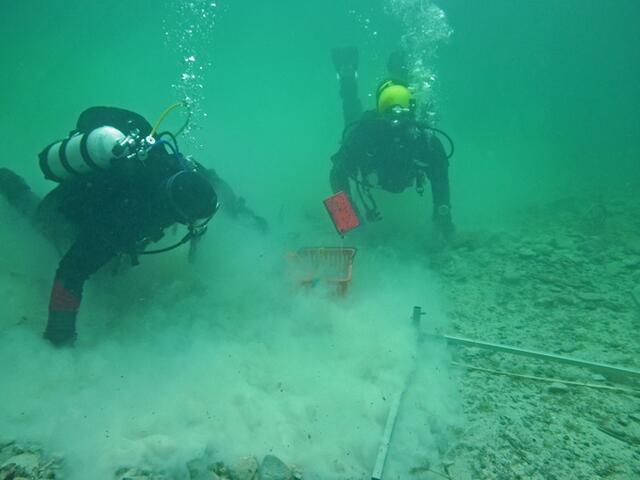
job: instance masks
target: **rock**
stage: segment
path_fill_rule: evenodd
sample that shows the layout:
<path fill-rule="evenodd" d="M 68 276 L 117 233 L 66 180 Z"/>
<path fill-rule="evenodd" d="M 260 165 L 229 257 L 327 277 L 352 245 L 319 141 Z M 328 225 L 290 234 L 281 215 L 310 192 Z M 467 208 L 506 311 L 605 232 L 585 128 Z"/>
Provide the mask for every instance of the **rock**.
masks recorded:
<path fill-rule="evenodd" d="M 640 284 L 633 289 L 631 294 L 637 306 L 640 308 Z"/>
<path fill-rule="evenodd" d="M 547 388 L 547 392 L 556 394 L 557 393 L 566 393 L 569 391 L 569 387 L 566 384 L 557 382 L 552 382 Z"/>
<path fill-rule="evenodd" d="M 36 454 L 28 452 L 25 452 L 11 457 L 3 463 L 2 467 L 14 464 L 19 468 L 26 471 L 31 471 L 39 465 L 40 461 L 40 457 Z"/>
<path fill-rule="evenodd" d="M 553 236 L 546 234 L 541 234 L 535 240 L 537 244 L 550 245 L 554 246 L 555 242 L 555 238 Z"/>
<path fill-rule="evenodd" d="M 169 480 L 169 478 L 163 474 L 159 473 L 155 473 L 151 471 L 146 469 L 136 468 L 122 467 L 117 470 L 115 474 L 115 480 Z M 56 478 L 55 476 L 50 478 Z M 206 478 L 209 480 L 209 477 Z"/>
<path fill-rule="evenodd" d="M 208 469 L 207 462 L 202 458 L 198 458 L 187 462 L 187 467 L 189 474 L 189 480 L 210 480 L 210 476 L 208 473 Z"/>
<path fill-rule="evenodd" d="M 568 250 L 573 248 L 574 247 L 573 242 L 571 239 L 564 236 L 556 236 L 550 243 L 551 245 L 560 249 Z"/>
<path fill-rule="evenodd" d="M 239 480 L 252 480 L 256 479 L 259 466 L 257 459 L 252 456 L 250 457 L 244 457 L 239 460 L 231 466 L 231 470 L 233 478 Z"/>
<path fill-rule="evenodd" d="M 151 476 L 145 472 L 139 469 L 135 468 L 120 468 L 116 473 L 116 480 L 147 480 L 151 478 Z"/>
<path fill-rule="evenodd" d="M 561 294 L 556 296 L 556 303 L 560 304 L 561 305 L 566 305 L 570 306 L 575 305 L 575 299 L 572 297 L 568 295 Z"/>
<path fill-rule="evenodd" d="M 584 345 L 583 343 L 572 341 L 574 342 L 563 344 L 558 350 L 559 353 L 571 353 L 584 349 Z"/>
<path fill-rule="evenodd" d="M 536 257 L 537 255 L 535 251 L 531 249 L 526 247 L 523 247 L 518 250 L 517 254 L 522 258 L 529 259 Z"/>
<path fill-rule="evenodd" d="M 597 293 L 591 292 L 586 292 L 578 291 L 575 296 L 581 300 L 588 302 L 601 302 L 605 300 L 605 296 Z"/>
<path fill-rule="evenodd" d="M 628 257 L 622 261 L 622 266 L 628 269 L 634 269 L 638 267 L 640 267 L 640 256 L 630 256 L 632 257 Z"/>
<path fill-rule="evenodd" d="M 539 307 L 547 308 L 552 307 L 555 305 L 555 299 L 549 296 L 541 296 L 534 301 L 534 304 Z"/>
<path fill-rule="evenodd" d="M 533 247 L 533 250 L 538 254 L 544 256 L 549 256 L 554 254 L 555 253 L 555 249 L 551 246 L 546 244 L 538 244 Z"/>
<path fill-rule="evenodd" d="M 502 277 L 502 281 L 507 284 L 516 284 L 520 283 L 524 276 L 521 271 L 512 266 L 508 266 L 504 271 Z"/>
<path fill-rule="evenodd" d="M 474 473 L 472 467 L 469 463 L 469 459 L 461 458 L 455 458 L 451 463 L 446 466 L 445 471 L 450 479 L 461 479 L 461 480 L 474 478 Z"/>
<path fill-rule="evenodd" d="M 264 457 L 259 468 L 259 480 L 293 480 L 293 474 L 290 468 L 276 456 L 272 455 L 268 455 Z"/>
<path fill-rule="evenodd" d="M 622 262 L 615 261 L 611 261 L 605 265 L 605 270 L 608 275 L 616 275 L 620 273 L 622 271 L 623 267 L 621 263 Z"/>

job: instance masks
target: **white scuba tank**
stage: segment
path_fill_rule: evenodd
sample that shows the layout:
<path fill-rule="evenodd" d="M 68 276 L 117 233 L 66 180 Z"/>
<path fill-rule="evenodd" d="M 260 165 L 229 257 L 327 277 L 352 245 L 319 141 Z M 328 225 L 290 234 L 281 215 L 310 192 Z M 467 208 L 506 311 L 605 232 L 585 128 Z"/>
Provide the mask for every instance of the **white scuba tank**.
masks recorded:
<path fill-rule="evenodd" d="M 78 133 L 66 139 L 54 143 L 45 148 L 40 154 L 40 167 L 46 178 L 58 182 L 62 182 L 72 177 L 85 174 L 93 171 L 106 169 L 111 166 L 112 161 L 122 157 L 126 150 L 123 143 L 126 137 L 120 130 L 109 126 L 102 126 L 86 134 Z"/>

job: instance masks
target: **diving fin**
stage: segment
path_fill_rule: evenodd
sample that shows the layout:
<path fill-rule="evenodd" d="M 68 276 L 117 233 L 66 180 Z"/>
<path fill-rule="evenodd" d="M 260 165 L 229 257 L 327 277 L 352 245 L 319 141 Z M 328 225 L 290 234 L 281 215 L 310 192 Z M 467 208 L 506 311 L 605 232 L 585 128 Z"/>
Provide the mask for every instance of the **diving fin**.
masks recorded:
<path fill-rule="evenodd" d="M 397 50 L 390 54 L 387 65 L 387 69 L 391 77 L 397 81 L 406 84 L 409 80 L 409 60 L 405 51 Z"/>
<path fill-rule="evenodd" d="M 357 73 L 359 59 L 357 47 L 353 46 L 347 47 L 336 47 L 331 50 L 332 58 L 335 70 L 339 76 L 354 75 Z"/>

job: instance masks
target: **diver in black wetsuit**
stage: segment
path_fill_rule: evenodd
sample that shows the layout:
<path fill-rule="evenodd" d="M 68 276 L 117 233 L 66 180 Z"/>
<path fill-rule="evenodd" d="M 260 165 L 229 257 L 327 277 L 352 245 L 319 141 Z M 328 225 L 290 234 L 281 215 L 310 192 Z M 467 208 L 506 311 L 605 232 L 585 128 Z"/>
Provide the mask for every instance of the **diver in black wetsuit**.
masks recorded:
<path fill-rule="evenodd" d="M 151 243 L 159 240 L 166 228 L 178 223 L 189 225 L 189 233 L 177 245 L 198 239 L 204 232 L 208 221 L 218 209 L 217 195 L 212 184 L 220 185 L 227 196 L 232 196 L 229 211 L 233 214 L 251 213 L 266 229 L 266 222 L 253 214 L 219 177 L 192 160 L 188 160 L 179 153 L 175 139 L 167 131 L 156 135 L 150 124 L 138 114 L 125 110 L 107 107 L 94 107 L 83 112 L 69 138 L 48 146 L 40 155 L 41 167 L 47 178 L 61 183 L 41 201 L 21 178 L 6 168 L 0 169 L 0 191 L 11 205 L 30 218 L 50 240 L 58 241 L 58 224 L 66 222 L 65 232 L 74 231 L 73 243 L 59 263 L 50 297 L 48 322 L 43 336 L 57 346 L 73 344 L 76 337 L 76 321 L 85 281 L 110 260 L 120 254 L 129 254 L 135 263 L 138 254 L 155 253 L 144 249 Z M 105 156 L 104 144 L 108 146 L 108 168 L 100 167 L 96 159 Z"/>
<path fill-rule="evenodd" d="M 407 71 L 401 55 L 393 54 L 387 67 L 394 78 L 383 82 L 377 90 L 377 108 L 363 113 L 357 90 L 357 51 L 353 48 L 333 50 L 333 59 L 339 79 L 345 125 L 342 144 L 339 150 L 332 158 L 333 166 L 330 173 L 330 181 L 333 192 L 344 191 L 350 195 L 354 185 L 368 221 L 375 221 L 381 218 L 371 192 L 372 189 L 378 188 L 394 193 L 400 193 L 412 185 L 422 195 L 426 178 L 431 184 L 433 207 L 432 220 L 445 238 L 449 238 L 454 230 L 451 213 L 448 171 L 448 157 L 440 140 L 434 133 L 434 129 L 418 119 L 415 114 L 415 103 L 407 86 Z"/>

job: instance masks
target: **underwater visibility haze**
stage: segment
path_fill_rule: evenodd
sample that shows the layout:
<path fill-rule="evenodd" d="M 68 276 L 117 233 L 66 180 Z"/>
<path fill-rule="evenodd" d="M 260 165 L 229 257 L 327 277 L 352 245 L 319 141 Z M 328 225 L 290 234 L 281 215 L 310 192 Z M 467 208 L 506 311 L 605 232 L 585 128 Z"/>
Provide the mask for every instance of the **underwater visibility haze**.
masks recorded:
<path fill-rule="evenodd" d="M 4 133 L 0 172 L 0 478 L 289 480 L 296 479 L 640 479 L 640 59 L 640 5 L 637 1 L 295 0 L 4 1 L 0 5 L 0 127 Z M 69 137 L 81 113 L 93 106 L 116 107 L 140 114 L 154 128 L 131 141 L 147 149 L 130 157 L 146 168 L 161 148 L 178 173 L 162 180 L 163 196 L 130 182 L 134 197 L 147 209 L 134 226 L 106 213 L 131 200 L 110 190 L 113 199 L 74 197 L 69 201 L 92 218 L 109 218 L 127 231 L 142 232 L 162 208 L 175 208 L 185 219 L 165 221 L 163 238 L 138 237 L 149 251 L 184 244 L 159 255 L 122 255 L 104 260 L 77 294 L 59 290 L 66 249 L 40 229 L 29 208 L 15 208 L 25 190 L 12 174 L 22 177 L 37 200 L 59 185 L 44 176 L 38 156 L 47 145 Z M 323 202 L 336 192 L 334 177 L 350 167 L 360 144 L 365 164 L 381 152 L 409 151 L 387 123 L 374 123 L 388 113 L 412 116 L 407 143 L 425 141 L 427 167 L 410 157 L 422 174 L 400 193 L 380 188 L 362 165 L 347 181 L 361 226 L 340 236 Z M 77 312 L 75 343 L 58 347 L 42 336 L 52 311 Z M 183 205 L 209 193 L 195 175 L 212 180 L 220 209 L 191 218 Z M 342 101 L 353 87 L 366 113 L 345 131 Z M 378 103 L 389 79 L 412 99 L 384 112 Z M 96 241 L 106 247 L 123 239 L 98 219 Z M 174 132 L 179 156 L 169 133 L 147 145 L 143 137 L 164 131 Z M 375 135 L 356 136 L 368 125 L 382 125 Z M 388 59 L 402 58 L 400 79 Z M 451 158 L 437 155 L 437 138 Z M 90 193 L 99 182 L 80 180 Z M 82 251 L 79 262 L 92 263 L 92 255 Z M 194 180 L 184 191 L 176 178 Z M 349 60 L 335 63 L 336 48 Z"/>

